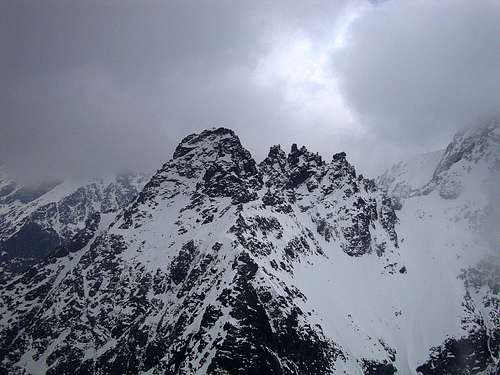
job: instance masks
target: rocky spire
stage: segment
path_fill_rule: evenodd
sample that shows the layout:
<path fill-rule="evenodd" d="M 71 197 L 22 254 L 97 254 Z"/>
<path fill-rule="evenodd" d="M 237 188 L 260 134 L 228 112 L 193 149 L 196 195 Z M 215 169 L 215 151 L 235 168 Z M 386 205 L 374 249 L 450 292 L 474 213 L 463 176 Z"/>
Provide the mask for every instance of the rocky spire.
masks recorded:
<path fill-rule="evenodd" d="M 292 144 L 291 149 L 287 156 L 280 146 L 272 146 L 268 155 L 259 166 L 263 174 L 266 181 L 266 186 L 278 188 L 295 189 L 305 183 L 311 189 L 317 185 L 317 181 L 321 178 L 322 171 L 325 165 L 320 155 L 309 152 L 305 146 L 298 148 L 297 144 Z M 313 182 L 309 180 L 312 176 L 316 177 Z"/>
<path fill-rule="evenodd" d="M 124 214 L 125 223 L 121 226 L 125 228 L 131 225 L 134 216 L 140 217 L 141 205 L 157 206 L 166 198 L 170 199 L 179 194 L 189 195 L 192 206 L 201 205 L 206 199 L 223 198 L 230 198 L 233 204 L 248 202 L 257 198 L 257 192 L 262 186 L 262 178 L 256 164 L 249 151 L 242 146 L 239 139 L 232 130 L 220 127 L 202 131 L 185 137 L 176 148 L 172 159 L 166 163 L 162 167 L 152 178 L 139 195 L 137 200 Z"/>

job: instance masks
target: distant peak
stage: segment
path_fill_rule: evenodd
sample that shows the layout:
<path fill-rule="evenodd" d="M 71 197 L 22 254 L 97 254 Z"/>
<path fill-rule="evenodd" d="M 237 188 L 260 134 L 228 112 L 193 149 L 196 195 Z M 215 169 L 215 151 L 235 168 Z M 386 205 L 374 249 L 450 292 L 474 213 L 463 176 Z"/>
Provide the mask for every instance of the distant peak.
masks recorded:
<path fill-rule="evenodd" d="M 490 137 L 495 136 L 495 132 L 499 136 L 500 125 L 500 121 L 497 117 L 493 117 L 488 120 L 480 123 L 476 125 L 467 127 L 456 133 L 454 137 L 452 142 L 459 142 L 465 139 L 480 138 L 478 137 L 486 138 Z"/>
<path fill-rule="evenodd" d="M 469 162 L 476 163 L 482 160 L 493 159 L 498 160 L 499 156 L 500 134 L 500 123 L 495 117 L 476 126 L 470 127 L 457 133 L 453 138 L 452 142 L 448 146 L 443 157 L 437 167 L 434 173 L 435 178 L 445 171 L 449 169 L 455 164 L 463 160 Z"/>

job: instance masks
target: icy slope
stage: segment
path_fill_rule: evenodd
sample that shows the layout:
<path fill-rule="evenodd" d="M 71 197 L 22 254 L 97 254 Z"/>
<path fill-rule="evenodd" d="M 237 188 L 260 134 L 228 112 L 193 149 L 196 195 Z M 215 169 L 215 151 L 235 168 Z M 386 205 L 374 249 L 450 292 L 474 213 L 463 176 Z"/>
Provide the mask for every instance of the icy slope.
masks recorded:
<path fill-rule="evenodd" d="M 376 179 L 377 186 L 392 196 L 403 198 L 407 198 L 416 190 L 428 183 L 431 179 L 436 168 L 444 153 L 443 149 L 428 153 L 419 155 L 409 160 L 400 162 L 393 166 Z"/>

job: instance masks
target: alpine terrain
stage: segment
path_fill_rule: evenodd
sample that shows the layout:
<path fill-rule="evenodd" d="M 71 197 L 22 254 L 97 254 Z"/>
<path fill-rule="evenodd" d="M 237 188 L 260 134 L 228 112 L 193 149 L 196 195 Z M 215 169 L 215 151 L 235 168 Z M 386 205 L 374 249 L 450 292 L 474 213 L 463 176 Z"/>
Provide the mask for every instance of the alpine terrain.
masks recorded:
<path fill-rule="evenodd" d="M 395 165 L 374 181 L 358 174 L 342 151 L 328 160 L 294 143 L 288 151 L 274 145 L 264 160 L 258 164 L 233 131 L 219 127 L 185 137 L 169 160 L 143 185 L 143 176 L 126 176 L 71 187 L 64 183 L 48 183 L 36 188 L 20 187 L 6 177 L 0 177 L 0 248 L 1 254 L 0 325 L 0 374 L 213 374 L 289 375 L 344 374 L 498 375 L 500 371 L 500 249 L 499 228 L 500 125 L 495 120 L 457 134 L 446 149 Z"/>
<path fill-rule="evenodd" d="M 6 172 L 0 168 L 0 281 L 4 281 L 14 274 L 24 271 L 30 266 L 45 258 L 62 246 L 73 242 L 73 246 L 82 241 L 86 242 L 85 235 L 89 227 L 95 226 L 101 220 L 101 216 L 115 216 L 117 210 L 124 208 L 138 193 L 147 181 L 146 176 L 131 173 L 115 176 L 105 179 L 95 179 L 88 181 L 50 181 L 32 186 L 19 184 L 8 176 Z"/>

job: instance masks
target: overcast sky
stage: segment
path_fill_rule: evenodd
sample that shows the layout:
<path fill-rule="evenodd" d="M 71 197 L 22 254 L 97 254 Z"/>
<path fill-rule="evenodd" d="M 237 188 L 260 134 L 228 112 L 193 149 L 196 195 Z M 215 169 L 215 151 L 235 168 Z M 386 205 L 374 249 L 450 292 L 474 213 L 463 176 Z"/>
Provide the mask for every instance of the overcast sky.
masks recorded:
<path fill-rule="evenodd" d="M 399 158 L 444 147 L 456 130 L 500 111 L 500 0 L 375 1 L 130 1 L 126 0 L 98 1 L 2 0 L 0 6 L 0 158 L 17 178 L 32 179 L 105 174 L 124 169 L 155 169 L 170 157 L 180 138 L 194 131 L 215 126 L 226 126 L 235 130 L 246 147 L 260 160 L 264 157 L 270 145 L 280 143 L 287 149 L 292 142 L 306 145 L 329 159 L 334 152 L 346 151 L 350 160 L 363 172 L 373 175 Z"/>

